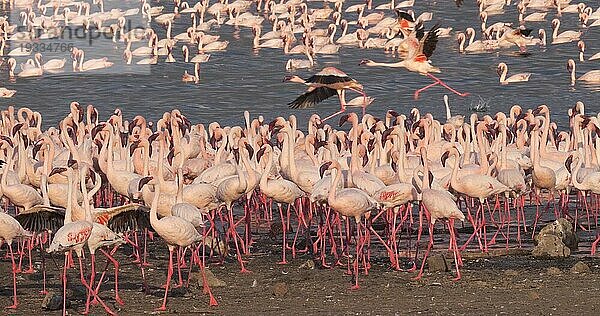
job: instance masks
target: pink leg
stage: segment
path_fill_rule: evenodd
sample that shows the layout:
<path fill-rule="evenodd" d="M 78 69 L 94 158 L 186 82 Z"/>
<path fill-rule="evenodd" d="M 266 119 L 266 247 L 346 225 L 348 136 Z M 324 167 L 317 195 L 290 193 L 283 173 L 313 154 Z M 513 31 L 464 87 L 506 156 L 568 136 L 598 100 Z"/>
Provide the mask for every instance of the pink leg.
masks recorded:
<path fill-rule="evenodd" d="M 441 84 L 437 81 L 433 83 L 415 91 L 414 95 L 414 99 L 417 100 L 418 100 L 419 96 L 419 94 L 423 91 L 428 89 L 439 84 Z"/>
<path fill-rule="evenodd" d="M 462 261 L 460 255 L 457 244 L 456 239 L 454 228 L 454 220 L 452 217 L 448 222 L 448 226 L 450 233 L 450 245 L 453 250 L 456 268 L 457 272 L 457 276 L 452 280 L 457 281 L 461 279 L 461 275 L 460 273 L 459 266 L 462 265 Z"/>
<path fill-rule="evenodd" d="M 157 310 L 160 311 L 165 311 L 166 309 L 166 305 L 169 288 L 172 275 L 173 271 L 173 253 L 174 247 L 169 247 L 169 263 L 167 275 L 166 285 L 163 303 Z"/>
<path fill-rule="evenodd" d="M 91 289 L 94 285 L 96 271 L 95 270 L 95 254 L 91 254 L 91 271 L 90 282 L 89 284 Z M 88 291 L 86 302 L 85 311 L 82 313 L 86 316 L 89 312 L 90 300 L 92 295 L 93 294 Z"/>
<path fill-rule="evenodd" d="M 280 215 L 282 226 L 283 233 L 282 236 L 282 261 L 278 262 L 278 264 L 287 264 L 286 257 L 286 251 L 287 247 L 286 240 L 286 233 L 287 227 L 283 213 L 281 203 L 278 203 L 278 207 Z"/>
<path fill-rule="evenodd" d="M 592 243 L 591 248 L 591 255 L 595 255 L 597 247 L 597 245 L 600 241 L 600 234 L 598 234 L 596 240 Z"/>
<path fill-rule="evenodd" d="M 29 264 L 29 268 L 26 270 L 21 273 L 27 274 L 30 274 L 34 272 L 34 270 L 32 266 L 32 254 L 31 256 L 33 245 L 34 247 L 33 238 L 35 237 L 30 237 L 27 241 L 28 245 L 28 249 L 29 259 L 28 257 Z"/>
<path fill-rule="evenodd" d="M 356 251 L 356 255 L 354 263 L 354 273 L 355 283 L 351 288 L 352 290 L 356 290 L 360 288 L 359 283 L 358 285 L 359 277 L 359 267 L 362 247 L 361 246 L 363 242 L 362 243 L 361 230 L 361 225 L 360 221 L 357 221 L 356 230 L 357 230 Z"/>
<path fill-rule="evenodd" d="M 429 239 L 428 246 L 423 259 L 420 270 L 417 276 L 412 279 L 414 280 L 418 280 L 422 278 L 425 263 L 431 249 L 433 245 L 433 226 L 430 222 L 429 227 Z"/>
<path fill-rule="evenodd" d="M 115 299 L 116 303 L 122 306 L 124 303 L 120 297 L 119 294 L 118 280 L 119 264 L 117 260 L 109 253 L 104 250 L 105 249 L 100 249 L 101 252 L 113 263 L 115 270 Z"/>
<path fill-rule="evenodd" d="M 109 307 L 100 299 L 86 281 L 83 274 L 83 267 L 82 260 L 81 256 L 78 256 L 80 274 L 80 278 L 82 283 L 89 293 L 91 293 L 98 301 L 103 307 L 108 314 L 112 315 L 116 315 L 115 313 L 111 311 Z"/>
<path fill-rule="evenodd" d="M 205 272 L 205 267 L 204 256 L 202 261 L 201 261 L 197 259 L 202 275 L 204 288 L 204 292 L 209 294 L 209 306 L 218 306 L 218 302 L 217 301 L 213 295 L 208 283 Z"/>
<path fill-rule="evenodd" d="M 6 307 L 8 309 L 16 309 L 18 305 L 17 293 L 16 282 L 16 278 L 17 268 L 15 263 L 13 251 L 12 247 L 12 243 L 7 242 L 11 258 L 12 267 L 13 281 L 13 305 Z"/>
<path fill-rule="evenodd" d="M 66 316 L 66 298 L 67 278 L 67 274 L 68 266 L 69 256 L 66 252 L 65 255 L 63 270 L 63 311 L 62 315 L 65 316 Z"/>
<path fill-rule="evenodd" d="M 332 114 L 321 120 L 323 122 L 328 120 L 340 114 L 345 112 L 345 107 L 342 107 L 339 111 Z"/>
<path fill-rule="evenodd" d="M 469 95 L 469 93 L 462 93 L 450 87 L 441 80 L 435 76 L 429 73 L 428 72 L 427 76 L 438 82 L 441 85 L 450 91 L 460 96 L 464 97 Z"/>

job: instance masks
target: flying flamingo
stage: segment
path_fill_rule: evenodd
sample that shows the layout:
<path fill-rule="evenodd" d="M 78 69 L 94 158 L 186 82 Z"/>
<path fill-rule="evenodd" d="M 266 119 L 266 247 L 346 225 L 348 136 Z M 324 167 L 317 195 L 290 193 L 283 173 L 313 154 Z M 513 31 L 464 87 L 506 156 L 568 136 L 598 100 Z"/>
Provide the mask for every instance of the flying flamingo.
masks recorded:
<path fill-rule="evenodd" d="M 409 45 L 409 51 L 407 57 L 402 61 L 394 63 L 381 63 L 366 59 L 362 60 L 358 65 L 392 67 L 392 68 L 403 67 L 410 71 L 419 73 L 427 76 L 434 80 L 434 83 L 415 91 L 414 96 L 415 100 L 419 98 L 419 93 L 436 85 L 441 85 L 450 91 L 460 96 L 467 96 L 469 93 L 462 93 L 450 87 L 437 77 L 431 74 L 431 72 L 441 73 L 439 68 L 432 66 L 429 59 L 432 55 L 436 47 L 438 40 L 438 34 L 439 24 L 435 24 L 426 35 L 422 25 L 416 27 L 415 36 L 411 35 L 408 39 L 411 41 Z"/>
<path fill-rule="evenodd" d="M 362 85 L 342 71 L 334 67 L 326 67 L 316 74 L 307 79 L 303 79 L 295 75 L 285 77 L 283 81 L 302 83 L 308 86 L 308 90 L 293 101 L 289 103 L 290 108 L 305 108 L 312 107 L 337 93 L 340 103 L 341 110 L 321 120 L 325 121 L 346 111 L 345 91 L 348 89 L 361 94 L 364 98 L 363 111 L 363 117 L 366 109 L 366 96 Z"/>
<path fill-rule="evenodd" d="M 14 253 L 12 247 L 12 242 L 15 238 L 28 237 L 33 236 L 29 232 L 25 231 L 18 221 L 11 216 L 7 214 L 2 210 L 0 210 L 0 241 L 4 241 L 7 243 L 9 250 L 12 264 L 13 282 L 13 305 L 6 307 L 12 309 L 16 309 L 18 305 L 16 282 L 16 273 L 18 269 L 14 259 Z"/>

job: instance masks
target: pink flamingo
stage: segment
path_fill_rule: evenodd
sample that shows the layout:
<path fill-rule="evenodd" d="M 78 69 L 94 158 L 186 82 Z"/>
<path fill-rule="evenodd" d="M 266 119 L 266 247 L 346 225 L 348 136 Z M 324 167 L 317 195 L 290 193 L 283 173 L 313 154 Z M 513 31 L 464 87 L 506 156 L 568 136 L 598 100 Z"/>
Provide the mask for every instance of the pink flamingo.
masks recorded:
<path fill-rule="evenodd" d="M 331 208 L 343 216 L 350 217 L 354 217 L 357 225 L 356 256 L 354 263 L 354 271 L 355 283 L 351 289 L 359 289 L 358 278 L 359 264 L 363 247 L 367 240 L 361 236 L 361 219 L 362 215 L 378 208 L 377 202 L 364 191 L 354 188 L 350 188 L 338 189 L 342 174 L 339 162 L 335 161 L 329 161 L 320 166 L 320 174 L 323 175 L 326 170 L 336 169 L 335 177 L 331 180 L 328 197 L 328 203 Z M 347 230 L 349 233 L 349 222 L 347 222 Z"/>
<path fill-rule="evenodd" d="M 427 250 L 423 259 L 419 273 L 414 279 L 421 279 L 425 263 L 428 255 L 434 243 L 433 234 L 433 229 L 436 221 L 440 219 L 448 219 L 448 227 L 450 234 L 450 246 L 453 250 L 457 275 L 454 280 L 459 280 L 461 276 L 459 269 L 462 262 L 457 244 L 454 228 L 454 219 L 464 221 L 465 217 L 448 193 L 430 188 L 433 177 L 429 170 L 427 155 L 427 151 L 425 147 L 421 147 L 420 151 L 423 162 L 423 176 L 421 194 L 421 203 L 430 216 L 429 227 L 429 241 Z"/>
<path fill-rule="evenodd" d="M 422 25 L 416 25 L 415 37 L 411 36 L 406 40 L 410 40 L 408 56 L 403 60 L 395 63 L 381 63 L 366 59 L 362 60 L 358 65 L 392 67 L 403 67 L 410 71 L 419 73 L 425 75 L 434 80 L 434 83 L 417 90 L 414 94 L 415 101 L 419 97 L 419 93 L 436 85 L 441 85 L 450 91 L 460 96 L 467 96 L 469 93 L 462 93 L 450 87 L 440 79 L 430 73 L 432 72 L 439 73 L 440 69 L 432 65 L 429 59 L 435 50 L 438 40 L 438 35 L 439 25 L 435 24 L 426 35 Z"/>
<path fill-rule="evenodd" d="M 188 247 L 198 242 L 203 240 L 202 236 L 197 231 L 193 224 L 179 217 L 173 216 L 164 216 L 159 220 L 157 214 L 157 208 L 160 196 L 160 183 L 156 180 L 154 196 L 151 204 L 150 215 L 150 222 L 153 229 L 164 239 L 168 246 L 169 250 L 169 263 L 164 297 L 162 305 L 156 310 L 165 311 L 171 278 L 173 273 L 173 252 L 176 246 L 183 247 Z M 205 288 L 208 292 L 210 297 L 210 306 L 214 306 L 218 305 L 208 286 L 204 272 L 204 265 L 200 264 L 202 272 Z M 160 158 L 164 153 L 164 135 L 160 135 Z"/>
<path fill-rule="evenodd" d="M 12 264 L 13 284 L 13 305 L 8 306 L 7 308 L 12 309 L 16 309 L 18 305 L 16 282 L 16 273 L 18 269 L 15 263 L 13 251 L 12 246 L 12 242 L 15 238 L 30 237 L 33 235 L 26 231 L 25 231 L 19 222 L 11 216 L 7 214 L 2 210 L 0 210 L 0 241 L 4 241 L 7 243 L 9 250 Z"/>

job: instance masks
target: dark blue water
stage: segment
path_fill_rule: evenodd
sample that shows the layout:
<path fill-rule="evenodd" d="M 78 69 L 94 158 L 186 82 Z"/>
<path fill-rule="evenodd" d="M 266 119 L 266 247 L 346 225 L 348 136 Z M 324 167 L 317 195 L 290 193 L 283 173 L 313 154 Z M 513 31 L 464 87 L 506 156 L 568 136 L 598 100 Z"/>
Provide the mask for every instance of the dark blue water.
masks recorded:
<path fill-rule="evenodd" d="M 4 108 L 9 105 L 27 106 L 42 113 L 45 126 L 54 125 L 68 112 L 68 103 L 78 101 L 83 105 L 92 104 L 99 108 L 103 119 L 118 106 L 128 118 L 139 113 L 155 120 L 164 112 L 178 107 L 194 122 L 218 121 L 222 124 L 240 124 L 243 120 L 242 111 L 249 110 L 253 116 L 263 115 L 268 119 L 278 115 L 296 114 L 303 121 L 315 111 L 323 116 L 336 111 L 339 105 L 334 97 L 313 109 L 291 110 L 285 105 L 305 90 L 302 85 L 281 82 L 286 73 L 285 64 L 288 58 L 298 58 L 298 55 L 286 56 L 281 50 L 263 49 L 257 52 L 252 49 L 252 31 L 247 28 L 236 29 L 231 26 L 223 25 L 210 32 L 230 41 L 228 51 L 213 53 L 209 62 L 202 64 L 199 84 L 182 83 L 180 79 L 184 71 L 193 72 L 193 64 L 182 62 L 181 43 L 177 43 L 174 53 L 177 63 L 166 64 L 162 55 L 159 64 L 144 68 L 133 69 L 146 66 L 126 66 L 120 57 L 126 44 L 97 39 L 92 46 L 82 46 L 86 51 L 86 59 L 110 55 L 109 59 L 115 63 L 108 76 L 89 73 L 72 73 L 69 52 L 44 53 L 44 59 L 67 58 L 66 72 L 59 74 L 46 74 L 39 78 L 8 80 L 6 70 L 0 74 L 0 85 L 18 91 L 12 99 L 0 99 L 0 107 Z M 530 56 L 518 56 L 516 47 L 491 53 L 467 55 L 457 53 L 456 32 L 471 26 L 479 30 L 479 13 L 473 1 L 469 0 L 463 7 L 457 9 L 452 1 L 418 1 L 414 9 L 417 15 L 424 11 L 433 11 L 433 21 L 426 23 L 426 28 L 438 21 L 445 27 L 454 27 L 451 37 L 441 38 L 432 59 L 433 64 L 442 68 L 441 78 L 458 90 L 470 92 L 471 96 L 463 98 L 449 93 L 452 110 L 457 114 L 468 114 L 471 106 L 482 102 L 489 106 L 485 113 L 507 112 L 512 105 L 517 104 L 527 108 L 547 103 L 561 128 L 566 126 L 566 109 L 579 100 L 585 102 L 588 112 L 597 113 L 600 109 L 600 87 L 579 83 L 572 88 L 565 66 L 568 58 L 578 59 L 577 42 L 541 48 L 529 46 Z M 402 69 L 359 67 L 358 62 L 364 58 L 393 63 L 396 59 L 381 49 L 369 50 L 343 46 L 337 56 L 318 56 L 315 69 L 297 72 L 300 76 L 306 77 L 326 66 L 336 66 L 364 84 L 367 94 L 377 99 L 367 110 L 374 115 L 383 115 L 388 108 L 407 113 L 413 106 L 441 118 L 445 116 L 442 98 L 448 91 L 440 87 L 435 87 L 423 93 L 418 101 L 413 100 L 414 90 L 431 83 L 430 79 Z M 495 68 L 500 61 L 509 64 L 509 73 L 526 72 L 533 73 L 529 82 L 500 86 Z M 583 36 L 588 57 L 600 50 L 600 27 L 588 29 Z M 505 14 L 489 17 L 488 25 L 500 21 L 518 23 L 516 5 L 507 6 Z M 561 19 L 561 30 L 580 29 L 577 14 L 565 13 Z M 549 13 L 546 21 L 526 24 L 537 34 L 537 28 L 545 28 L 551 43 L 551 21 L 556 13 L 555 9 Z M 125 9 L 138 7 L 139 1 L 105 1 L 106 10 L 116 6 Z M 173 35 L 181 33 L 192 23 L 188 14 L 176 20 Z M 577 62 L 578 76 L 587 71 L 600 68 L 598 61 Z M 166 5 L 165 11 L 172 10 L 172 1 L 153 1 L 152 5 Z M 153 22 L 151 26 L 164 39 L 165 29 Z M 356 19 L 356 13 L 344 13 L 344 19 Z M 322 7 L 322 2 L 309 2 L 311 8 Z M 582 1 L 597 6 L 597 0 Z M 14 11 L 0 13 L 14 17 Z M 264 34 L 270 27 L 263 22 Z M 375 0 L 373 7 L 385 2 Z M 18 57 L 18 63 L 24 62 L 26 58 Z M 92 12 L 98 11 L 97 6 L 92 6 Z M 351 1 L 343 7 L 359 2 Z M 395 16 L 391 11 L 386 15 Z"/>

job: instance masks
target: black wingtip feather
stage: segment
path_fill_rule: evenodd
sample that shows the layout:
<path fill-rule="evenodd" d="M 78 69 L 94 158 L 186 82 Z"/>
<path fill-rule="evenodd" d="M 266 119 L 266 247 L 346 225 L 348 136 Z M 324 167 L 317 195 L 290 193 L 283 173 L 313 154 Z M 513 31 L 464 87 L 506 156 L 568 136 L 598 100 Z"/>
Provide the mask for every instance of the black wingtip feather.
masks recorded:
<path fill-rule="evenodd" d="M 336 94 L 336 90 L 330 88 L 324 87 L 320 87 L 305 93 L 301 95 L 293 101 L 288 104 L 290 108 L 296 109 L 300 109 L 312 107 L 326 99 Z"/>
<path fill-rule="evenodd" d="M 110 219 L 107 225 L 113 232 L 117 233 L 124 233 L 130 231 L 148 229 L 152 230 L 150 222 L 149 213 L 149 208 L 141 205 L 140 206 L 131 210 L 127 211 L 121 213 L 116 215 Z"/>

